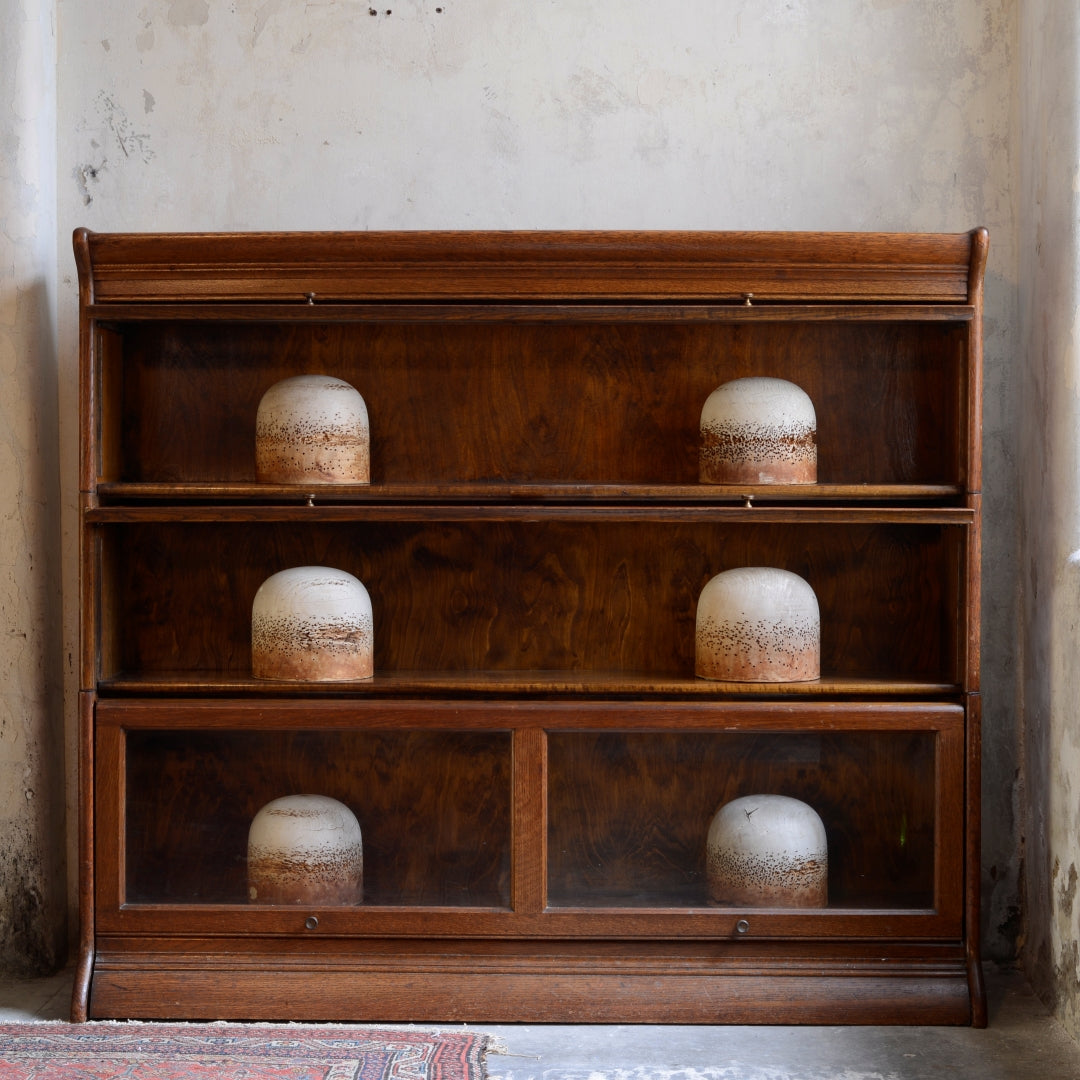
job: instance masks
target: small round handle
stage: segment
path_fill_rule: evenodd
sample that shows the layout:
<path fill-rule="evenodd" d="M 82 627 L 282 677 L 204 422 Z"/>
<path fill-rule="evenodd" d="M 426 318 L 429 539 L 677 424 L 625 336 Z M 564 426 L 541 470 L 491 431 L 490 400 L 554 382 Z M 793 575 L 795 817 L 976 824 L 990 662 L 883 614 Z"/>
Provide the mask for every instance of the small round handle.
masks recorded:
<path fill-rule="evenodd" d="M 738 934 L 742 935 L 747 933 L 749 930 L 749 922 L 745 919 L 740 919 L 736 924 L 735 928 Z"/>
<path fill-rule="evenodd" d="M 307 930 L 314 930 L 318 927 L 319 921 L 316 916 L 310 916 L 306 918 L 304 925 Z"/>

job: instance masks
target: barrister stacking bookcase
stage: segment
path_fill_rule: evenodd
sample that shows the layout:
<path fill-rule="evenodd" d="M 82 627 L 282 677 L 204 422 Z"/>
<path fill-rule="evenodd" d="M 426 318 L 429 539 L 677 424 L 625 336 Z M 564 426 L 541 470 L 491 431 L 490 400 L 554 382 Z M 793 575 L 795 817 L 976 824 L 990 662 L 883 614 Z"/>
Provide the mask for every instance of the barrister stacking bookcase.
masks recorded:
<path fill-rule="evenodd" d="M 980 420 L 981 308 L 987 234 L 902 234 L 583 232 L 98 234 L 79 229 L 81 392 L 81 944 L 73 1016 L 405 1021 L 985 1023 L 978 948 Z M 702 588 L 716 573 L 745 565 L 791 570 L 812 586 L 820 607 L 820 679 L 795 683 L 731 683 L 694 677 L 695 609 Z M 257 680 L 251 670 L 252 597 L 270 574 L 305 564 L 342 569 L 365 583 L 373 608 L 375 677 L 353 682 Z M 828 838 L 828 905 L 813 908 L 711 905 L 705 883 L 706 832 L 720 805 L 757 793 L 793 796 L 818 812 Z M 747 375 L 788 379 L 809 394 L 817 413 L 817 484 L 700 484 L 698 417 L 716 386 Z M 261 806 L 294 793 L 328 796 L 352 810 L 363 832 L 363 902 L 272 905 L 250 897 L 245 860 L 249 826 Z M 256 408 L 269 386 L 303 372 L 336 376 L 361 392 L 370 415 L 370 484 L 257 483 L 254 458 Z"/>

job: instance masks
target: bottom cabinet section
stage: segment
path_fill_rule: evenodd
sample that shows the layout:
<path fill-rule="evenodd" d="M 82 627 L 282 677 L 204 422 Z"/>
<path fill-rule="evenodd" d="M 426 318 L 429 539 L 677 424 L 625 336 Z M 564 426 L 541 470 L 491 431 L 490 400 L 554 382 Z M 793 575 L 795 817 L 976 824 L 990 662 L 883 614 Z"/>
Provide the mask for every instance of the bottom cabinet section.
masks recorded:
<path fill-rule="evenodd" d="M 951 703 L 514 701 L 160 701 L 102 700 L 96 706 L 95 926 L 81 991 L 91 1015 L 382 1020 L 835 1021 L 840 1006 L 852 1021 L 968 1022 L 978 990 L 965 931 L 965 709 Z"/>

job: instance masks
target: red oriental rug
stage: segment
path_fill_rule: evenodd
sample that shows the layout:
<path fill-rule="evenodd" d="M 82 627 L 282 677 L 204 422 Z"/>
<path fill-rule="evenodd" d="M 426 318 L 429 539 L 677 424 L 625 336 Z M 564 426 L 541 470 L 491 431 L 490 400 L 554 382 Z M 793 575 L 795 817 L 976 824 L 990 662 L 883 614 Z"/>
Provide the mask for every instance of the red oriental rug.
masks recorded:
<path fill-rule="evenodd" d="M 68 1024 L 41 1022 L 0 1025 L 0 1080 L 270 1080 L 483 1080 L 487 1036 L 461 1031 L 386 1030 L 347 1026 L 291 1025 L 104 1023 Z"/>

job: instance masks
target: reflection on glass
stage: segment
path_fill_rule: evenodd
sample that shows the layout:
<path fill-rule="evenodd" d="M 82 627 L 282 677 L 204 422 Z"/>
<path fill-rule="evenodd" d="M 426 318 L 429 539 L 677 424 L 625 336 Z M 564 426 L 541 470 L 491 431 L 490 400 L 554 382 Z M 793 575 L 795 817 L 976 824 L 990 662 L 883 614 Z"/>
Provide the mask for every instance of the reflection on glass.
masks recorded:
<path fill-rule="evenodd" d="M 548 848 L 549 902 L 555 906 L 707 906 L 706 841 L 711 819 L 722 805 L 747 794 L 776 794 L 797 798 L 812 806 L 825 826 L 828 851 L 828 899 L 830 907 L 897 908 L 931 907 L 933 902 L 935 822 L 935 735 L 931 732 L 836 732 L 820 734 L 555 732 L 549 738 L 549 815 Z"/>
<path fill-rule="evenodd" d="M 480 733 L 408 730 L 387 732 L 347 731 L 205 732 L 134 731 L 128 734 L 126 800 L 126 903 L 250 903 L 246 856 L 250 825 L 260 809 L 281 795 L 316 792 L 346 805 L 363 825 L 364 905 L 508 906 L 509 900 L 511 816 L 510 733 Z"/>

